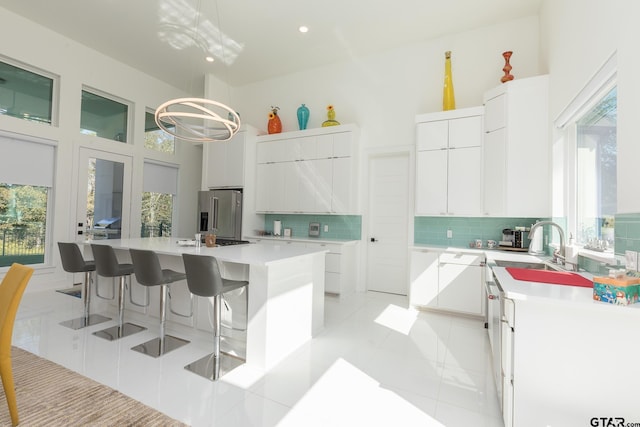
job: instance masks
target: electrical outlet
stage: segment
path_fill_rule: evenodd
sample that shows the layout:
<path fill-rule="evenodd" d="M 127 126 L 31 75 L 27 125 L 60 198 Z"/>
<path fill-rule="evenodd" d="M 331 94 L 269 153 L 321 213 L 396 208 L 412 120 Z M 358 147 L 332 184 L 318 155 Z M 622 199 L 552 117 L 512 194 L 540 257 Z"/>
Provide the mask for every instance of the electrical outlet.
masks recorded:
<path fill-rule="evenodd" d="M 448 229 L 447 232 L 447 238 L 449 239 L 453 238 L 453 233 L 451 229 Z"/>
<path fill-rule="evenodd" d="M 328 232 L 329 230 L 329 226 L 325 224 L 324 227 L 324 232 Z"/>
<path fill-rule="evenodd" d="M 638 252 L 632 251 L 627 250 L 626 252 L 625 250 L 625 259 L 626 261 L 625 266 L 627 270 L 639 271 L 638 270 Z"/>

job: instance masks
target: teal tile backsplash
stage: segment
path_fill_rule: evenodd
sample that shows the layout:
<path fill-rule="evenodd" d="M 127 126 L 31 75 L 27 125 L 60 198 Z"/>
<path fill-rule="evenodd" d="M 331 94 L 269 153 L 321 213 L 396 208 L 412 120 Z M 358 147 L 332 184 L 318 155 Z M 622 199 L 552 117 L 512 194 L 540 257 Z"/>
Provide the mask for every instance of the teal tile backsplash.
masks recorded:
<path fill-rule="evenodd" d="M 273 222 L 279 219 L 282 223 L 282 228 L 291 228 L 293 237 L 307 237 L 308 233 L 309 223 L 314 222 L 320 223 L 320 238 L 357 240 L 361 240 L 362 217 L 358 215 L 313 215 L 291 214 L 267 214 L 265 217 L 265 231 L 269 232 L 273 232 Z M 328 224 L 329 232 L 324 232 L 324 226 Z"/>
<path fill-rule="evenodd" d="M 506 228 L 514 228 L 518 226 L 530 227 L 534 222 L 545 218 L 499 218 L 477 217 L 415 217 L 414 232 L 414 243 L 419 244 L 448 245 L 458 247 L 468 247 L 469 242 L 479 239 L 483 240 L 483 245 L 486 245 L 486 240 L 494 240 L 498 241 L 502 239 L 502 230 Z M 452 238 L 447 238 L 447 230 L 452 230 Z"/>
<path fill-rule="evenodd" d="M 615 215 L 615 223 L 614 236 L 615 242 L 614 250 L 616 255 L 625 256 L 625 250 L 640 251 L 640 213 L 632 213 L 628 214 L 619 214 Z"/>

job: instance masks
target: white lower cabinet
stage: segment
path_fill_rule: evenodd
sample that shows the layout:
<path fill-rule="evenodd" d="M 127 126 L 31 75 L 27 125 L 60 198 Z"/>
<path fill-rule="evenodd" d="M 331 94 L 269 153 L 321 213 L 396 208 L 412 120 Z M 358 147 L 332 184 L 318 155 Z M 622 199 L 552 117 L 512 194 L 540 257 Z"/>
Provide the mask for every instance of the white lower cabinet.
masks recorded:
<path fill-rule="evenodd" d="M 439 252 L 426 249 L 420 250 L 412 250 L 410 260 L 410 284 L 409 289 L 410 305 L 418 307 L 438 308 L 438 276 Z"/>
<path fill-rule="evenodd" d="M 327 249 L 325 260 L 325 293 L 342 296 L 356 291 L 357 279 L 358 264 L 358 253 L 359 243 L 355 241 L 340 243 L 316 242 L 305 240 L 290 240 L 284 241 L 273 238 L 258 238 L 250 240 L 260 244 L 282 244 Z"/>
<path fill-rule="evenodd" d="M 356 255 L 357 251 L 357 243 L 353 244 L 338 244 L 316 243 L 309 243 L 308 246 L 315 245 L 325 248 L 329 251 L 326 255 L 325 266 L 325 292 L 330 294 L 343 295 L 356 291 L 357 271 L 356 269 L 357 261 Z"/>
<path fill-rule="evenodd" d="M 415 307 L 431 308 L 478 316 L 483 316 L 483 296 L 482 292 L 485 258 L 483 253 L 440 251 L 432 249 L 414 249 L 411 253 L 410 280 L 410 304 Z"/>

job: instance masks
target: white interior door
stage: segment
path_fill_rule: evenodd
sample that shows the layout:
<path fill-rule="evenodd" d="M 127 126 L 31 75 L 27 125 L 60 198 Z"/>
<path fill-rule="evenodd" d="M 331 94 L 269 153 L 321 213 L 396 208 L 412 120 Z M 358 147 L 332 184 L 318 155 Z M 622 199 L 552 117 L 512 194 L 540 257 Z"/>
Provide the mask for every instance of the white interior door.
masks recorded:
<path fill-rule="evenodd" d="M 369 235 L 367 239 L 367 290 L 375 291 L 406 295 L 408 291 L 408 220 L 409 198 L 409 154 L 393 154 L 373 157 L 369 161 L 369 171 L 370 177 L 368 210 L 369 214 Z"/>
<path fill-rule="evenodd" d="M 79 155 L 78 180 L 78 193 L 76 213 L 77 236 L 80 241 L 86 238 L 103 239 L 107 238 L 111 239 L 126 238 L 130 236 L 131 189 L 132 175 L 132 157 L 85 148 L 80 148 Z"/>

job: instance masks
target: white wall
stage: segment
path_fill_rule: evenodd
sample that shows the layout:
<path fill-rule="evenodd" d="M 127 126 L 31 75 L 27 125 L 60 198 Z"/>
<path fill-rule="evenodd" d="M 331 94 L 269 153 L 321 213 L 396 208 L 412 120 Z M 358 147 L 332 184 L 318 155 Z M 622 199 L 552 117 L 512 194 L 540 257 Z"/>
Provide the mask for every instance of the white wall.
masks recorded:
<path fill-rule="evenodd" d="M 284 132 L 298 129 L 296 109 L 304 102 L 310 110 L 309 128 L 319 127 L 326 118 L 326 105 L 333 104 L 336 111 L 336 119 L 342 123 L 357 123 L 362 131 L 361 139 L 366 147 L 378 147 L 413 144 L 415 114 L 442 111 L 442 90 L 444 78 L 444 52 L 451 49 L 456 106 L 460 108 L 482 105 L 482 96 L 486 90 L 500 84 L 504 62 L 501 53 L 506 50 L 515 51 L 512 58 L 513 74 L 518 78 L 540 74 L 539 60 L 538 17 L 534 16 L 411 45 L 370 56 L 272 79 L 236 88 L 232 92 L 229 102 L 241 115 L 243 121 L 265 131 L 271 104 L 279 107 Z"/>
<path fill-rule="evenodd" d="M 640 38 L 637 22 L 640 12 L 640 4 L 632 0 L 618 0 L 610 2 L 575 0 L 544 0 L 540 13 L 541 48 L 550 76 L 550 120 L 554 119 L 562 111 L 613 53 L 617 51 L 618 73 L 618 213 L 640 213 L 640 200 L 637 189 L 637 164 L 640 157 L 640 145 L 637 140 L 635 127 L 640 109 L 640 59 L 637 53 L 637 42 Z M 562 144 L 561 132 L 555 131 L 553 140 L 556 145 Z M 554 215 L 563 215 L 562 209 L 558 210 L 554 208 Z M 555 147 L 554 153 L 564 153 L 564 149 Z M 556 184 L 563 177 L 557 175 Z M 554 190 L 562 186 L 556 185 Z"/>
<path fill-rule="evenodd" d="M 179 144 L 176 156 L 151 152 L 143 148 L 144 136 L 144 116 L 146 107 L 154 108 L 168 99 L 187 95 L 182 92 L 132 68 L 0 8 L 3 34 L 13 37 L 0 37 L 0 55 L 60 76 L 60 86 L 59 123 L 57 127 L 31 123 L 5 116 L 0 116 L 0 130 L 52 140 L 57 144 L 56 176 L 54 191 L 53 222 L 49 225 L 54 231 L 47 248 L 52 256 L 53 267 L 38 269 L 26 291 L 32 291 L 45 288 L 56 288 L 71 285 L 71 276 L 63 272 L 59 264 L 59 256 L 56 242 L 75 240 L 77 177 L 78 173 L 77 162 L 79 147 L 86 147 L 116 152 L 133 158 L 133 195 L 140 194 L 142 190 L 142 174 L 144 157 L 189 166 L 180 168 L 177 222 L 174 235 L 191 236 L 194 228 L 196 204 L 196 191 L 200 186 L 201 162 L 201 148 L 187 144 Z M 79 134 L 81 92 L 83 84 L 134 103 L 133 144 L 123 144 Z M 133 235 L 140 232 L 140 197 L 134 197 L 132 203 L 131 228 Z"/>

